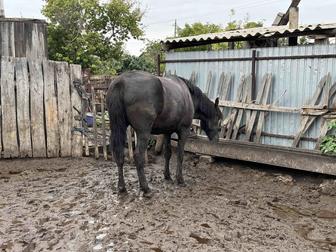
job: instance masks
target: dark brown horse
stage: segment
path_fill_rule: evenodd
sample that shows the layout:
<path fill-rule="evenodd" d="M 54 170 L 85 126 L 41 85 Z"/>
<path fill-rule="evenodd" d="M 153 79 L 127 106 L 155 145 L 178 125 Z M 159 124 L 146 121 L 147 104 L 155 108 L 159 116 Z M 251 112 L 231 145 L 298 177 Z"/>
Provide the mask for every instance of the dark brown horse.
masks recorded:
<path fill-rule="evenodd" d="M 126 129 L 130 124 L 134 129 L 138 138 L 138 142 L 134 155 L 141 190 L 146 194 L 149 190 L 144 171 L 144 156 L 149 138 L 151 134 L 165 134 L 165 165 L 164 176 L 166 180 L 171 180 L 169 165 L 171 154 L 170 138 L 172 133 L 177 133 L 179 138 L 178 143 L 178 157 L 176 173 L 176 180 L 178 184 L 184 185 L 184 181 L 182 173 L 182 166 L 184 150 L 184 146 L 190 130 L 193 118 L 201 119 L 201 126 L 211 141 L 218 140 L 219 121 L 223 117 L 218 107 L 218 97 L 215 103 L 211 102 L 201 91 L 200 89 L 181 77 L 157 77 L 145 72 L 136 71 L 132 71 L 123 74 L 113 81 L 109 88 L 107 95 L 107 103 L 110 120 L 111 138 L 110 143 L 114 157 L 118 166 L 118 171 L 119 177 L 118 184 L 118 188 L 121 193 L 126 191 L 123 172 L 124 156 L 124 148 L 126 136 Z"/>

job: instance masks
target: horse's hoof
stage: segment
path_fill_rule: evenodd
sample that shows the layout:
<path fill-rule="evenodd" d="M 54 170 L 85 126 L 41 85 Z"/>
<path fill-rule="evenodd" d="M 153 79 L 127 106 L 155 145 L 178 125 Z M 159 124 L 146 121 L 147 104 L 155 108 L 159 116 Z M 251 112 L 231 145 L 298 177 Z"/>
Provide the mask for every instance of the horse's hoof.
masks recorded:
<path fill-rule="evenodd" d="M 172 178 L 170 177 L 172 176 L 166 176 L 164 177 L 165 181 L 169 182 L 173 182 Z"/>
<path fill-rule="evenodd" d="M 118 190 L 119 194 L 127 194 L 127 191 L 125 187 L 118 187 Z"/>
<path fill-rule="evenodd" d="M 181 187 L 186 187 L 186 182 L 185 184 L 184 180 L 177 180 L 177 185 Z"/>

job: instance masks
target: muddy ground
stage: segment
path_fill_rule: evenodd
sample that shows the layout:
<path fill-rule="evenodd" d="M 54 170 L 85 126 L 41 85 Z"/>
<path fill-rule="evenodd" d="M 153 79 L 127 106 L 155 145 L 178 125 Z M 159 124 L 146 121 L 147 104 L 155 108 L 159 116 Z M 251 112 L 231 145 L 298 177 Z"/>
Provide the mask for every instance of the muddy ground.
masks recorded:
<path fill-rule="evenodd" d="M 187 186 L 182 188 L 163 180 L 161 157 L 155 157 L 146 170 L 148 180 L 155 193 L 151 199 L 144 198 L 139 192 L 135 168 L 131 165 L 125 165 L 128 195 L 119 197 L 116 192 L 116 171 L 114 163 L 94 160 L 90 158 L 76 159 L 26 160 L 0 161 L 0 251 L 163 251 L 336 251 L 336 180 L 318 175 L 307 174 L 236 162 L 221 160 L 211 164 L 199 162 L 197 157 L 187 154 L 184 168 Z"/>

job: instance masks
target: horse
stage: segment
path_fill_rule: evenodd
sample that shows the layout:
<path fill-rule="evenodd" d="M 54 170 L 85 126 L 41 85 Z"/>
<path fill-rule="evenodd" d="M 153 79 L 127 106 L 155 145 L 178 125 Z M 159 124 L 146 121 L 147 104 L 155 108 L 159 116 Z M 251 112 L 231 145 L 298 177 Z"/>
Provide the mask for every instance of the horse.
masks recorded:
<path fill-rule="evenodd" d="M 135 131 L 137 136 L 137 145 L 134 154 L 134 159 L 139 180 L 140 190 L 147 194 L 150 190 L 144 173 L 145 155 L 149 138 L 151 134 L 158 135 L 164 134 L 165 160 L 164 178 L 171 181 L 169 162 L 172 154 L 170 141 L 172 133 L 177 133 L 178 137 L 176 179 L 178 185 L 185 185 L 182 172 L 182 167 L 185 143 L 190 131 L 193 119 L 200 119 L 201 123 L 201 128 L 204 130 L 210 141 L 217 141 L 222 115 L 218 105 L 219 99 L 217 98 L 214 103 L 196 86 L 186 79 L 177 76 L 159 77 L 143 71 L 129 71 L 120 75 L 111 83 L 107 92 L 106 100 L 110 123 L 110 144 L 113 156 L 118 166 L 118 185 L 119 193 L 125 193 L 126 191 L 123 169 L 124 161 L 124 151 L 127 127 L 131 125 Z"/>

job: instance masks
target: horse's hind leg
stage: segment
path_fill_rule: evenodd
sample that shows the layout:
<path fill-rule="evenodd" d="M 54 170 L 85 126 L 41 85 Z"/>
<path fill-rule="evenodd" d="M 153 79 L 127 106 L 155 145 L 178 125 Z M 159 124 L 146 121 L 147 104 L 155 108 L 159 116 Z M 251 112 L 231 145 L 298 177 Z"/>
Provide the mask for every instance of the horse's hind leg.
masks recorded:
<path fill-rule="evenodd" d="M 145 157 L 145 153 L 147 148 L 148 142 L 150 135 L 150 133 L 137 132 L 137 144 L 134 157 L 136 165 L 138 176 L 140 187 L 140 188 L 144 193 L 148 193 L 150 190 L 147 183 L 144 171 Z"/>
<path fill-rule="evenodd" d="M 176 176 L 176 180 L 178 184 L 184 186 L 185 184 L 183 177 L 182 168 L 183 159 L 184 153 L 184 148 L 186 140 L 189 134 L 189 129 L 187 128 L 182 128 L 178 133 L 179 138 L 178 142 L 177 155 L 177 163 Z"/>
<path fill-rule="evenodd" d="M 170 159 L 172 154 L 171 147 L 171 136 L 170 134 L 166 134 L 164 137 L 164 151 L 165 163 L 164 178 L 167 180 L 172 180 L 171 178 L 169 166 Z"/>
<path fill-rule="evenodd" d="M 120 193 L 122 193 L 126 192 L 126 188 L 125 184 L 123 167 L 124 163 L 124 145 L 123 141 L 117 141 L 112 137 L 112 133 L 111 135 L 111 141 L 113 157 L 114 157 L 116 164 L 117 162 L 118 172 L 118 189 Z"/>
<path fill-rule="evenodd" d="M 118 168 L 118 189 L 120 193 L 124 193 L 126 192 L 126 188 L 125 184 L 124 175 L 123 167 L 124 163 L 124 152 L 122 151 L 116 155 L 114 153 L 115 160 L 117 164 Z"/>

